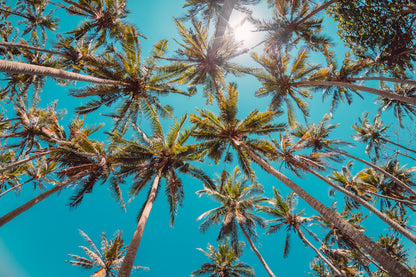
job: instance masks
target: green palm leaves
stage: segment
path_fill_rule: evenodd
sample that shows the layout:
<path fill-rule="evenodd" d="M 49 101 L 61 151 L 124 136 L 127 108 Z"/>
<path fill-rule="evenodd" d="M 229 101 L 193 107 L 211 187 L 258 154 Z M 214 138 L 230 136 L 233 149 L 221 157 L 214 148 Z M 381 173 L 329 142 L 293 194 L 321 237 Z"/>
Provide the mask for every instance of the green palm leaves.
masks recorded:
<path fill-rule="evenodd" d="M 201 249 L 197 249 L 201 251 L 209 258 L 210 262 L 206 262 L 202 264 L 200 269 L 194 271 L 191 276 L 199 276 L 211 274 L 210 276 L 221 276 L 245 277 L 254 277 L 255 275 L 253 270 L 251 266 L 245 263 L 237 262 L 242 254 L 242 244 L 241 242 L 237 249 L 231 246 L 227 238 L 224 243 L 218 242 L 218 249 L 214 249 L 216 248 L 210 244 L 208 245 L 207 251 Z"/>
<path fill-rule="evenodd" d="M 235 84 L 229 84 L 227 91 L 228 95 L 219 97 L 218 101 L 219 115 L 216 115 L 212 112 L 208 110 L 200 110 L 199 115 L 192 115 L 190 120 L 197 127 L 193 133 L 194 137 L 199 140 L 203 140 L 202 144 L 208 149 L 208 156 L 217 162 L 225 155 L 225 159 L 229 160 L 231 155 L 228 148 L 231 147 L 236 151 L 242 171 L 252 178 L 254 178 L 254 174 L 251 168 L 248 156 L 238 143 L 241 139 L 246 143 L 249 148 L 254 150 L 259 153 L 266 155 L 272 151 L 273 147 L 267 140 L 249 138 L 250 135 L 265 135 L 274 132 L 278 132 L 283 130 L 285 124 L 275 124 L 271 122 L 278 113 L 273 111 L 261 112 L 254 110 L 247 115 L 242 121 L 236 118 L 238 110 L 237 104 L 238 96 L 238 92 Z"/>

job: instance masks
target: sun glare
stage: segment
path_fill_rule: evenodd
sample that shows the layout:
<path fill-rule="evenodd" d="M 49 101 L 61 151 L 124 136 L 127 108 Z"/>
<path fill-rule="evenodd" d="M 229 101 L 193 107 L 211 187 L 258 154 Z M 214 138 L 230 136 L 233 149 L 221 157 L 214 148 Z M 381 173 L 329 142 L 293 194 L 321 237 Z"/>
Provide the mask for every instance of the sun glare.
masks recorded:
<path fill-rule="evenodd" d="M 231 18 L 230 25 L 233 31 L 235 40 L 242 42 L 244 46 L 247 46 L 251 45 L 256 36 L 254 30 L 255 30 L 255 26 L 248 21 L 245 16 L 240 15 L 235 17 Z"/>

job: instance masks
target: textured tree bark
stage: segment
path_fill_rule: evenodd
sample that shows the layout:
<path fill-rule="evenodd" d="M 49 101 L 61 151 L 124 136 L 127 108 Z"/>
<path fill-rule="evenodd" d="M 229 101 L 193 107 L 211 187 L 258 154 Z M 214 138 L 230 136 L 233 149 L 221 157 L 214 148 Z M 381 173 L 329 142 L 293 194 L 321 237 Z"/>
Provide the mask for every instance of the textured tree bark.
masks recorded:
<path fill-rule="evenodd" d="M 224 0 L 220 15 L 219 15 L 216 27 L 215 35 L 214 39 L 213 46 L 214 51 L 218 50 L 219 46 L 222 44 L 224 37 L 225 32 L 227 28 L 229 20 L 235 4 L 235 0 Z"/>
<path fill-rule="evenodd" d="M 378 245 L 346 221 L 334 211 L 325 206 L 288 178 L 275 169 L 263 159 L 257 155 L 242 141 L 238 140 L 234 140 L 234 143 L 242 147 L 252 159 L 266 171 L 271 174 L 287 186 L 293 191 L 311 207 L 332 223 L 343 233 L 351 238 L 371 256 L 388 271 L 390 275 L 399 277 L 415 277 L 412 273 L 401 264 L 389 255 Z"/>
<path fill-rule="evenodd" d="M 29 201 L 12 211 L 0 218 L 0 227 L 7 223 L 19 215 L 31 208 L 35 205 L 48 197 L 64 188 L 65 186 L 74 181 L 82 177 L 87 174 L 88 174 L 88 171 L 83 171 L 64 181 L 63 181 L 56 185 L 52 188 L 46 191 Z"/>
<path fill-rule="evenodd" d="M 126 277 L 130 276 L 133 266 L 134 261 L 136 256 L 146 223 L 151 211 L 156 195 L 162 173 L 164 165 L 160 167 L 153 181 L 152 187 L 141 216 L 138 223 L 132 239 L 128 247 L 125 257 L 118 273 L 118 277 Z"/>
<path fill-rule="evenodd" d="M 415 105 L 416 105 L 416 98 L 408 97 L 398 94 L 392 93 L 388 91 L 380 89 L 373 88 L 344 82 L 336 81 L 301 81 L 291 84 L 296 87 L 299 86 L 335 86 L 344 87 L 348 88 L 368 92 L 380 96 Z"/>
<path fill-rule="evenodd" d="M 313 171 L 314 170 L 307 169 L 307 171 L 314 175 L 334 188 L 357 202 L 374 214 L 396 231 L 400 233 L 411 241 L 416 244 L 416 236 L 395 221 L 391 219 L 372 205 L 360 197 L 340 186 L 334 183 L 318 173 Z"/>
<path fill-rule="evenodd" d="M 126 83 L 107 79 L 103 79 L 84 75 L 59 69 L 52 68 L 44 66 L 29 64 L 13 61 L 0 60 L 0 72 L 3 72 L 13 74 L 23 74 L 43 76 L 47 76 L 51 77 L 77 81 L 83 81 L 98 84 L 117 85 L 124 86 L 128 84 Z"/>

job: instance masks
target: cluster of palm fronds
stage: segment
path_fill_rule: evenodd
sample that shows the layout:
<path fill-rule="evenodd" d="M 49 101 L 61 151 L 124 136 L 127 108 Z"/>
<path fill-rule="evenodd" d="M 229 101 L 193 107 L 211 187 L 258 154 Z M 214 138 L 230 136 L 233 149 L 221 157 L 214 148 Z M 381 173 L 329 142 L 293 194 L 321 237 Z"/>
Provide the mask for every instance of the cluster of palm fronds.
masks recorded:
<path fill-rule="evenodd" d="M 346 54 L 339 67 L 331 39 L 325 35 L 322 12 L 331 7 L 341 8 L 343 1 L 331 0 L 316 4 L 307 0 L 268 0 L 266 4 L 273 13 L 271 18 L 256 18 L 249 8 L 261 0 L 186 0 L 187 14 L 180 20 L 174 19 L 179 33 L 175 57 L 166 57 L 168 40 L 156 41 L 149 57 L 143 58 L 141 43 L 146 37 L 126 20 L 129 13 L 125 0 L 66 0 L 57 3 L 47 0 L 0 1 L 0 73 L 0 100 L 7 111 L 0 117 L 0 197 L 12 191 L 19 192 L 31 184 L 42 193 L 0 218 L 0 227 L 53 194 L 72 186 L 76 190 L 69 203 L 70 208 L 78 206 L 99 183 L 109 187 L 119 204 L 125 209 L 123 190 L 133 198 L 149 185 L 148 192 L 138 216 L 137 228 L 129 245 L 125 247 L 120 233 L 109 241 L 103 233 L 102 254 L 88 236 L 81 232 L 91 249 L 83 247 L 89 258 L 72 255 L 71 264 L 86 268 L 99 267 L 94 276 L 130 276 L 134 262 L 148 217 L 164 181 L 172 226 L 185 195 L 182 173 L 198 179 L 204 187 L 196 193 L 209 196 L 222 205 L 202 214 L 201 232 L 205 232 L 213 225 L 220 225 L 217 250 L 210 243 L 204 252 L 210 260 L 191 274 L 217 276 L 255 276 L 252 267 L 238 261 L 244 248 L 240 238 L 242 234 L 270 277 L 275 275 L 256 245 L 257 227 L 266 228 L 266 234 L 286 231 L 283 255 L 288 257 L 291 233 L 296 234 L 303 243 L 316 252 L 310 267 L 315 276 L 413 276 L 416 270 L 409 259 L 408 249 L 416 244 L 416 236 L 410 223 L 412 213 L 416 211 L 415 167 L 402 165 L 415 162 L 416 151 L 392 139 L 391 127 L 381 122 L 386 110 L 393 109 L 400 136 L 416 114 L 415 82 L 410 71 L 383 66 L 383 59 Z M 354 155 L 345 149 L 353 144 L 336 137 L 335 110 L 341 103 L 351 105 L 356 95 L 368 101 L 363 92 L 377 95 L 378 113 L 372 120 L 366 112 L 353 126 L 356 140 L 367 145 L 362 154 Z M 47 91 L 46 76 L 62 85 L 73 86 L 69 95 L 89 100 L 75 108 L 77 116 L 66 128 L 62 126 L 63 115 L 54 103 L 43 109 L 40 100 Z M 266 110 L 256 106 L 243 118 L 239 117 L 237 83 L 227 83 L 229 73 L 237 77 L 249 74 L 258 81 L 255 96 L 271 98 Z M 234 11 L 242 12 L 265 36 L 261 51 L 244 48 L 234 37 L 228 23 Z M 192 114 L 186 114 L 184 107 L 162 104 L 160 96 L 174 93 L 193 97 L 201 89 L 208 105 Z M 258 179 L 260 169 L 265 171 L 294 192 L 285 196 L 273 187 L 273 196 L 268 197 Z M 312 97 L 321 91 L 323 100 L 331 98 L 328 114 L 317 123 L 310 123 Z M 329 186 L 331 207 L 326 206 L 328 196 L 318 200 L 302 179 L 308 173 Z M 392 231 L 378 233 L 377 240 L 365 235 L 364 220 L 370 215 Z M 78 25 L 64 33 L 58 33 L 58 14 L 77 18 Z M 206 173 L 206 159 L 225 166 L 217 181 L 212 180 L 213 172 Z M 98 111 L 109 112 L 101 121 L 112 119 L 112 127 L 102 132 L 102 126 L 88 127 L 89 122 L 100 123 Z M 249 55 L 259 68 L 243 66 L 234 61 L 242 55 Z M 166 131 L 162 122 L 173 117 L 174 109 L 183 115 Z M 298 198 L 302 199 L 315 213 L 309 216 L 297 208 Z M 312 65 L 311 58 L 325 60 L 325 65 Z M 276 122 L 277 116 L 285 114 L 283 122 Z M 389 64 L 402 57 L 390 56 Z M 409 13 L 416 13 L 409 3 Z M 357 171 L 349 159 L 356 161 Z M 232 172 L 225 170 L 230 165 L 234 168 Z M 343 203 L 341 210 L 335 202 Z M 126 138 L 134 133 L 135 139 Z"/>

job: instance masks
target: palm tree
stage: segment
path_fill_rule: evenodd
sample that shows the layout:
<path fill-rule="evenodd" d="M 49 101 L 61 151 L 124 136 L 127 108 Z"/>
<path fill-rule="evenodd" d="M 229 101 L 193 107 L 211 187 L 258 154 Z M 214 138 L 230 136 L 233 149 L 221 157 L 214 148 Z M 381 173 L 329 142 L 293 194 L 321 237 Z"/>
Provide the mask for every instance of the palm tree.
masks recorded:
<path fill-rule="evenodd" d="M 12 14 L 19 17 L 23 18 L 22 22 L 25 27 L 21 35 L 21 37 L 31 32 L 31 38 L 39 42 L 38 32 L 39 33 L 38 27 L 40 30 L 41 37 L 40 43 L 45 44 L 47 39 L 46 30 L 54 32 L 58 26 L 59 19 L 53 16 L 53 11 L 51 11 L 47 14 L 45 14 L 46 9 L 49 1 L 20 1 L 19 5 L 17 5 L 15 11 L 10 10 L 10 8 L 0 8 L 0 13 L 6 14 Z"/>
<path fill-rule="evenodd" d="M 74 36 L 77 41 L 88 34 L 92 34 L 93 37 L 99 37 L 95 40 L 99 46 L 105 43 L 107 35 L 112 38 L 122 38 L 127 26 L 123 19 L 125 19 L 129 12 L 126 8 L 126 0 L 94 0 L 88 1 L 78 0 L 78 2 L 70 0 L 63 0 L 70 5 L 68 6 L 61 6 L 71 15 L 79 15 L 87 18 L 78 28 L 68 33 L 75 35 Z M 143 35 L 139 34 L 138 35 L 143 37 Z"/>
<path fill-rule="evenodd" d="M 330 119 L 326 114 L 321 121 L 317 124 L 313 124 L 311 127 L 307 128 L 300 126 L 292 133 L 298 137 L 305 137 L 308 141 L 308 145 L 312 148 L 314 152 L 318 152 L 324 150 L 335 153 L 341 156 L 348 157 L 352 159 L 356 160 L 368 166 L 390 178 L 398 185 L 405 189 L 413 195 L 416 195 L 416 191 L 406 183 L 387 171 L 373 163 L 367 161 L 356 156 L 351 155 L 347 152 L 334 148 L 337 145 L 347 145 L 349 144 L 341 140 L 334 140 L 329 138 L 329 133 L 339 125 L 337 123 L 336 125 L 330 124 L 326 124 Z"/>
<path fill-rule="evenodd" d="M 326 178 L 317 171 L 326 169 L 323 159 L 332 157 L 335 153 L 322 153 L 298 154 L 295 152 L 303 152 L 308 145 L 307 134 L 294 144 L 288 134 L 285 135 L 280 137 L 280 144 L 273 140 L 276 146 L 275 150 L 271 155 L 271 159 L 280 161 L 297 176 L 300 177 L 300 171 L 306 171 L 323 181 L 346 196 L 346 204 L 352 206 L 357 207 L 361 205 L 366 208 L 397 231 L 399 232 L 416 244 L 416 236 L 411 233 L 402 226 L 388 217 L 368 202 L 371 198 L 369 194 L 375 194 L 377 190 L 368 185 L 361 183 L 358 186 L 355 181 L 350 181 L 351 175 L 349 170 L 352 164 L 349 163 L 347 167 L 343 167 L 342 174 L 334 173 L 335 178 L 332 177 Z M 412 202 L 403 200 L 399 203 L 408 202 Z M 344 186 L 340 186 L 336 183 L 339 183 Z"/>
<path fill-rule="evenodd" d="M 296 233 L 305 245 L 311 247 L 320 258 L 335 272 L 340 276 L 345 276 L 342 272 L 317 249 L 306 237 L 301 228 L 307 228 L 303 225 L 311 220 L 309 219 L 311 218 L 303 217 L 303 211 L 295 212 L 296 205 L 297 201 L 295 193 L 290 193 L 287 197 L 283 198 L 277 190 L 273 186 L 274 198 L 269 199 L 267 202 L 273 206 L 263 206 L 259 209 L 273 218 L 267 221 L 269 228 L 266 234 L 271 234 L 277 232 L 284 226 L 287 232 L 286 234 L 285 245 L 283 253 L 284 257 L 286 258 L 289 252 L 290 242 L 290 230 Z M 270 225 L 271 222 L 274 225 Z"/>
<path fill-rule="evenodd" d="M 88 257 L 86 258 L 76 255 L 68 254 L 72 260 L 66 261 L 72 265 L 79 266 L 85 269 L 98 268 L 98 270 L 91 276 L 96 277 L 115 277 L 119 267 L 125 257 L 126 248 L 124 244 L 124 240 L 122 238 L 122 232 L 116 232 L 113 238 L 108 241 L 105 231 L 102 233 L 101 252 L 100 251 L 89 237 L 88 235 L 81 230 L 79 230 L 81 235 L 89 246 L 89 248 L 84 246 L 79 246 L 84 250 Z M 135 265 L 134 270 L 141 269 L 148 270 L 148 268 Z"/>
<path fill-rule="evenodd" d="M 233 85 L 229 87 L 228 94 L 228 98 L 224 97 L 219 98 L 218 104 L 219 104 L 220 115 L 218 116 L 211 112 L 206 110 L 200 111 L 200 116 L 194 115 L 191 116 L 191 122 L 196 123 L 197 129 L 193 132 L 196 139 L 204 140 L 203 144 L 208 148 L 208 156 L 218 160 L 223 153 L 226 145 L 232 146 L 239 155 L 239 162 L 244 166 L 242 171 L 253 174 L 249 163 L 251 158 L 266 171 L 271 174 L 291 189 L 314 209 L 331 222 L 344 233 L 349 236 L 361 246 L 379 263 L 384 267 L 392 274 L 407 276 L 412 276 L 410 272 L 400 264 L 395 261 L 371 240 L 361 232 L 347 222 L 335 212 L 325 206 L 313 197 L 291 180 L 275 169 L 260 156 L 272 152 L 272 145 L 264 140 L 256 139 L 251 139 L 247 136 L 253 134 L 262 135 L 281 130 L 282 127 L 271 123 L 276 113 L 271 111 L 261 113 L 255 110 L 248 115 L 243 121 L 236 118 L 237 112 L 237 103 L 238 93 Z"/>
<path fill-rule="evenodd" d="M 404 128 L 402 119 L 405 115 L 412 119 L 416 114 L 416 110 L 414 106 L 408 103 L 384 97 L 379 97 L 380 104 L 379 111 L 383 112 L 390 109 L 393 109 L 394 116 L 396 117 L 401 127 Z M 394 93 L 405 96 L 405 97 L 414 98 L 416 97 L 416 88 L 415 84 L 395 84 L 393 87 Z M 385 84 L 381 82 L 381 87 L 384 88 Z"/>
<path fill-rule="evenodd" d="M 225 84 L 224 78 L 227 73 L 231 73 L 235 75 L 241 75 L 244 69 L 229 61 L 233 58 L 245 52 L 238 49 L 238 45 L 230 38 L 223 41 L 216 51 L 213 46 L 213 42 L 209 40 L 207 27 L 204 27 L 200 21 L 192 20 L 193 29 L 186 29 L 184 25 L 179 21 L 175 20 L 181 37 L 183 41 L 177 43 L 182 47 L 177 52 L 178 58 L 163 58 L 173 62 L 161 68 L 166 72 L 171 74 L 176 77 L 171 82 L 187 83 L 192 87 L 196 85 L 205 85 L 204 90 L 204 94 L 207 98 L 208 102 L 212 102 L 213 94 L 217 96 L 221 93 L 221 86 Z"/>
<path fill-rule="evenodd" d="M 248 264 L 241 262 L 237 262 L 242 254 L 242 243 L 239 244 L 237 248 L 231 246 L 228 238 L 223 242 L 225 243 L 218 242 L 218 250 L 214 248 L 211 244 L 208 244 L 208 250 L 206 251 L 202 249 L 197 249 L 201 251 L 209 258 L 210 262 L 206 262 L 202 264 L 200 269 L 193 271 L 191 276 L 200 276 L 209 274 L 213 277 L 254 277 L 255 275 L 252 267 Z"/>
<path fill-rule="evenodd" d="M 310 49 L 322 51 L 329 46 L 330 42 L 329 39 L 319 34 L 322 30 L 322 24 L 323 18 L 319 19 L 311 18 L 338 0 L 332 0 L 324 2 L 311 8 L 309 1 L 298 0 L 282 1 L 269 1 L 269 5 L 276 9 L 271 22 L 265 22 L 257 21 L 257 27 L 259 31 L 267 31 L 266 47 L 269 49 L 280 49 L 285 45 L 289 48 L 296 45 L 301 40 L 305 41 Z"/>
<path fill-rule="evenodd" d="M 105 152 L 103 144 L 88 138 L 88 136 L 98 130 L 97 128 L 82 128 L 84 123 L 82 120 L 75 120 L 71 125 L 69 139 L 65 141 L 60 141 L 60 145 L 53 150 L 49 157 L 49 160 L 58 162 L 61 170 L 57 173 L 60 178 L 68 178 L 46 191 L 0 218 L 0 227 L 45 199 L 51 195 L 61 190 L 71 183 L 77 184 L 77 191 L 71 198 L 69 205 L 74 207 L 80 204 L 85 194 L 91 192 L 95 184 L 101 180 L 103 184 L 109 177 L 112 170 L 112 158 Z M 110 187 L 118 198 L 122 202 L 119 185 L 113 181 Z"/>
<path fill-rule="evenodd" d="M 372 150 L 374 150 L 376 160 L 380 157 L 380 147 L 382 143 L 389 143 L 401 148 L 407 151 L 412 152 L 416 155 L 416 151 L 387 139 L 387 135 L 383 134 L 388 130 L 389 125 L 384 125 L 379 113 L 374 117 L 372 123 L 370 123 L 368 118 L 368 114 L 367 112 L 363 114 L 363 119 L 359 118 L 358 121 L 353 124 L 352 127 L 356 132 L 354 139 L 359 141 L 359 142 L 367 144 L 366 148 L 366 152 L 369 156 Z M 407 157 L 413 159 L 411 156 L 405 155 Z M 399 154 L 403 153 L 398 152 Z"/>
<path fill-rule="evenodd" d="M 198 217 L 198 220 L 206 218 L 199 228 L 203 233 L 213 224 L 219 224 L 221 221 L 221 227 L 219 233 L 218 240 L 224 239 L 227 235 L 231 236 L 231 245 L 237 248 L 239 242 L 238 237 L 238 228 L 240 228 L 250 245 L 252 250 L 256 255 L 269 275 L 275 276 L 260 253 L 254 245 L 252 238 L 256 238 L 255 229 L 256 224 L 265 227 L 264 220 L 252 211 L 265 199 L 260 195 L 264 192 L 259 186 L 253 185 L 249 186 L 249 180 L 242 178 L 240 169 L 236 167 L 231 174 L 224 172 L 218 185 L 212 188 L 206 187 L 196 193 L 202 195 L 206 194 L 222 204 L 221 207 L 215 208 L 204 213 Z"/>
<path fill-rule="evenodd" d="M 301 111 L 305 119 L 309 115 L 308 110 L 308 103 L 303 99 L 311 96 L 308 91 L 299 89 L 291 85 L 297 81 L 305 78 L 318 68 L 316 66 L 312 66 L 307 63 L 307 52 L 305 48 L 295 58 L 290 68 L 291 57 L 288 53 L 282 54 L 281 52 L 271 53 L 260 56 L 255 53 L 251 54 L 253 59 L 262 66 L 263 70 L 256 72 L 255 70 L 253 74 L 262 84 L 262 86 L 256 90 L 256 96 L 267 96 L 271 95 L 272 98 L 268 108 L 276 111 L 281 109 L 283 103 L 285 103 L 288 120 L 289 125 L 293 128 L 297 125 L 295 118 L 293 105 L 295 104 Z"/>
<path fill-rule="evenodd" d="M 118 174 L 118 178 L 124 178 L 128 176 L 133 176 L 133 184 L 129 192 L 134 196 L 137 195 L 153 177 L 153 182 L 146 199 L 139 214 L 139 221 L 127 251 L 126 257 L 121 266 L 118 276 L 123 277 L 130 276 L 131 269 L 143 234 L 145 225 L 149 216 L 158 192 L 161 186 L 161 178 L 166 180 L 166 191 L 170 211 L 171 219 L 170 223 L 173 225 L 176 213 L 181 205 L 184 195 L 183 184 L 176 171 L 187 174 L 200 180 L 206 184 L 212 184 L 210 178 L 200 169 L 190 164 L 192 161 L 202 161 L 205 154 L 198 145 L 186 144 L 190 136 L 192 129 L 183 129 L 187 117 L 186 115 L 176 122 L 165 136 L 160 120 L 155 109 L 149 109 L 147 112 L 152 124 L 153 135 L 149 137 L 138 128 L 139 136 L 139 141 L 129 141 L 121 139 L 118 135 L 114 135 L 114 139 L 123 146 L 117 155 L 116 161 L 119 168 Z"/>

